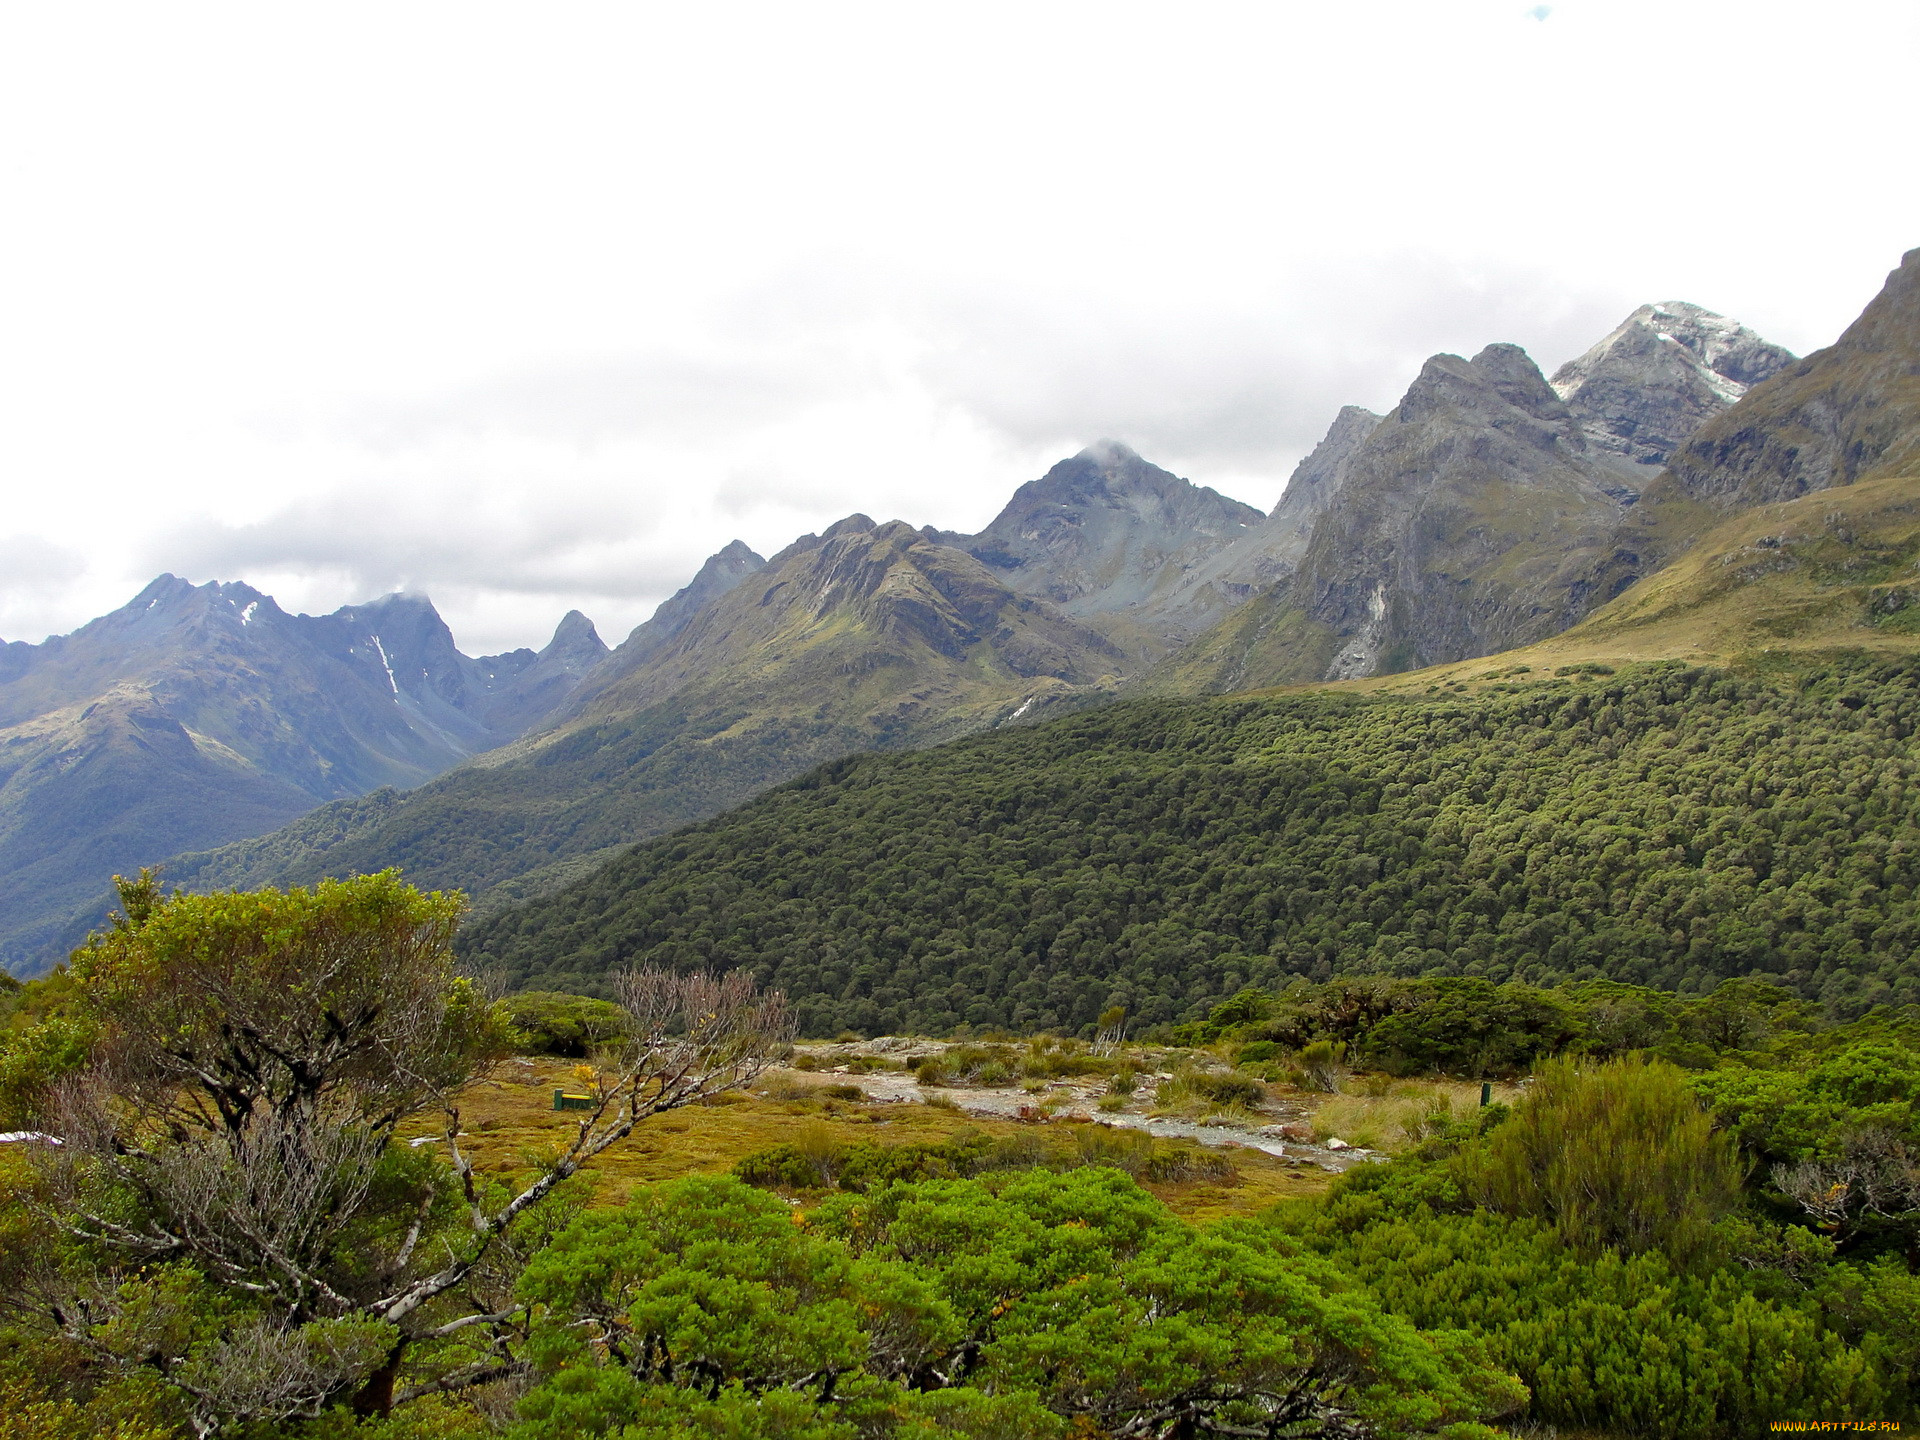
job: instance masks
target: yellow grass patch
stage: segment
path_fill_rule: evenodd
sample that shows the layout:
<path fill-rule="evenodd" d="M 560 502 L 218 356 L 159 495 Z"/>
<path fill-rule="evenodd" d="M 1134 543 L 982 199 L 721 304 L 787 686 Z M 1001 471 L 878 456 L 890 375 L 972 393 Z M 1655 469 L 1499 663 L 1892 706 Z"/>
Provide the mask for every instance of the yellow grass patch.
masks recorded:
<path fill-rule="evenodd" d="M 644 1123 L 632 1136 L 603 1153 L 592 1165 L 597 1203 L 616 1204 L 635 1188 L 691 1174 L 723 1172 L 755 1149 L 794 1141 L 806 1127 L 821 1127 L 845 1144 L 863 1140 L 886 1145 L 938 1142 L 967 1127 L 991 1135 L 1011 1134 L 1025 1126 L 920 1103 L 871 1103 L 814 1099 L 805 1092 L 850 1078 L 780 1071 L 756 1088 L 807 1097 L 775 1100 L 750 1094 L 721 1096 L 723 1103 L 687 1107 Z M 552 1091 L 578 1087 L 573 1061 L 540 1059 L 506 1062 L 491 1078 L 470 1085 L 459 1097 L 463 1149 L 482 1173 L 505 1177 L 528 1170 L 540 1155 L 553 1153 L 571 1139 L 582 1115 L 552 1109 Z M 1198 1181 L 1144 1186 L 1174 1212 L 1194 1221 L 1257 1213 L 1280 1200 L 1323 1191 L 1333 1177 L 1311 1166 L 1299 1170 L 1258 1150 L 1238 1149 L 1229 1152 L 1241 1172 L 1237 1183 Z M 424 1118 L 403 1131 L 402 1140 L 439 1135 L 438 1127 Z"/>
<path fill-rule="evenodd" d="M 1340 1138 L 1352 1145 L 1394 1154 L 1416 1143 L 1409 1128 L 1437 1109 L 1460 1121 L 1471 1121 L 1480 1104 L 1480 1082 L 1445 1080 L 1390 1081 L 1385 1076 L 1352 1076 L 1341 1094 L 1323 1096 L 1306 1119 L 1319 1139 Z M 1492 1101 L 1512 1105 L 1522 1091 L 1513 1084 L 1497 1082 L 1492 1085 Z"/>

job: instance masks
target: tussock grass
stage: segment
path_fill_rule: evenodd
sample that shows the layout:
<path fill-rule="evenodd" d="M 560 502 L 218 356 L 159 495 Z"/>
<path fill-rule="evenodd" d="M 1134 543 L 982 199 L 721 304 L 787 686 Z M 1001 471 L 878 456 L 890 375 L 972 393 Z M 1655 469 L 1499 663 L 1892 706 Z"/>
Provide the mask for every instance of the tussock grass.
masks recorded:
<path fill-rule="evenodd" d="M 1347 1092 L 1327 1097 L 1307 1118 L 1318 1141 L 1339 1138 L 1356 1147 L 1392 1152 L 1404 1149 L 1433 1132 L 1439 1119 L 1469 1119 L 1479 1106 L 1479 1084 L 1451 1081 L 1370 1083 L 1371 1075 L 1349 1080 Z M 1493 1099 L 1510 1104 L 1520 1092 L 1514 1084 L 1495 1085 Z"/>

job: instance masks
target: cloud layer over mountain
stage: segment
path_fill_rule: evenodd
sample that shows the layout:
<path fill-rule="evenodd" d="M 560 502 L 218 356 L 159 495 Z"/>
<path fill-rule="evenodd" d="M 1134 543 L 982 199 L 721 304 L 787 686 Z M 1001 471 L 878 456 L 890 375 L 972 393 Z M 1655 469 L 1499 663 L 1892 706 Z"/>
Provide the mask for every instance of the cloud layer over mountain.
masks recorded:
<path fill-rule="evenodd" d="M 1871 2 L 1814 18 L 1785 3 L 1714 9 L 1573 0 L 1538 20 L 1511 2 L 1339 9 L 1227 5 L 1183 16 L 1149 5 L 838 7 L 826 14 L 757 3 L 687 13 L 586 5 L 550 15 L 453 5 L 165 13 L 129 5 L 106 27 L 51 9 L 9 17 L 0 56 L 0 153 L 18 217 L 0 236 L 8 326 L 0 348 L 0 464 L 15 486 L 0 532 L 13 569 L 0 591 L 0 636 L 35 639 L 117 604 L 159 570 L 249 582 L 315 611 L 400 586 L 431 591 L 469 651 L 534 641 L 556 611 L 578 605 L 616 637 L 735 534 L 766 552 L 851 510 L 976 529 L 1010 489 L 1102 434 L 1263 509 L 1341 405 L 1389 406 L 1427 354 L 1518 341 L 1550 371 L 1641 302 L 1686 298 L 1739 317 L 1800 352 L 1830 340 L 1920 230 L 1920 201 L 1898 184 L 1911 8 Z M 1849 202 L 1845 227 L 1781 186 L 1815 171 Z"/>

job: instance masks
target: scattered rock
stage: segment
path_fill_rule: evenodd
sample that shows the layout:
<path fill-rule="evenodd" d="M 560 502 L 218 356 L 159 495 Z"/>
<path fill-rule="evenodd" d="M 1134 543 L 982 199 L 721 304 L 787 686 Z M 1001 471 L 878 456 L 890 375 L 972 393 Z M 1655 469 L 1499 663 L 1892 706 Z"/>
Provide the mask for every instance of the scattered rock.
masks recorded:
<path fill-rule="evenodd" d="M 1348 1143 L 1338 1137 L 1328 1138 L 1324 1147 L 1331 1150 L 1344 1150 L 1353 1148 Z"/>

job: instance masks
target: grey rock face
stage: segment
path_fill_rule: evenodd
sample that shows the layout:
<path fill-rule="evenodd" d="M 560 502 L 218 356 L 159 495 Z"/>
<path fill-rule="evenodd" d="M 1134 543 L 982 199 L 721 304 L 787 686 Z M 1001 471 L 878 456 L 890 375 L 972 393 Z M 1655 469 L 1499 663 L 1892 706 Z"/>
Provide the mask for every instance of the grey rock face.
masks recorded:
<path fill-rule="evenodd" d="M 1359 406 L 1343 406 L 1325 437 L 1296 467 L 1269 521 L 1292 519 L 1311 520 L 1334 503 L 1343 484 L 1351 459 L 1384 418 Z"/>
<path fill-rule="evenodd" d="M 1555 372 L 1551 385 L 1576 414 L 1594 448 L 1641 466 L 1659 466 L 1705 422 L 1738 400 L 1747 389 L 1792 364 L 1795 356 L 1737 322 L 1695 305 L 1677 301 L 1640 307 L 1596 345 Z"/>
<path fill-rule="evenodd" d="M 1445 354 L 1430 359 L 1399 405 L 1340 460 L 1338 500 L 1320 512 L 1287 589 L 1306 626 L 1319 632 L 1324 677 L 1340 679 L 1488 653 L 1558 631 L 1584 612 L 1594 553 L 1608 546 L 1621 510 L 1610 491 L 1617 473 L 1591 446 L 1581 423 L 1520 348 L 1493 344 L 1469 361 Z"/>
<path fill-rule="evenodd" d="M 1203 566 L 1200 576 L 1215 592 L 1247 598 L 1165 672 L 1172 684 L 1217 688 L 1324 678 L 1343 679 L 1491 653 L 1562 630 L 1644 573 L 1651 554 L 1646 527 L 1629 509 L 1660 474 L 1659 463 L 1753 387 L 1793 366 L 1793 356 L 1745 327 L 1693 304 L 1645 305 L 1547 383 L 1526 353 L 1511 345 L 1490 345 L 1472 360 L 1437 355 L 1384 422 L 1360 410 L 1347 410 L 1297 473 L 1269 521 Z"/>
<path fill-rule="evenodd" d="M 1191 566 L 1161 607 L 1169 634 L 1199 635 L 1238 605 L 1282 580 L 1296 568 L 1305 552 L 1313 522 L 1337 501 L 1350 461 L 1383 418 L 1356 405 L 1342 408 L 1325 437 L 1296 467 L 1273 513 Z"/>
<path fill-rule="evenodd" d="M 1661 486 L 1720 510 L 1782 501 L 1860 479 L 1920 471 L 1920 249 L 1909 251 L 1878 294 L 1832 346 L 1819 350 L 1755 385 L 1735 407 L 1711 419 L 1671 456 Z"/>
<path fill-rule="evenodd" d="M 1150 464 L 1123 444 L 1106 440 L 1053 467 L 1043 478 L 1024 484 L 998 516 L 977 536 L 935 533 L 935 539 L 970 553 L 1013 591 L 1043 599 L 1100 630 L 1131 653 L 1155 655 L 1194 630 L 1180 597 L 1190 571 L 1263 522 L 1258 510 Z"/>

